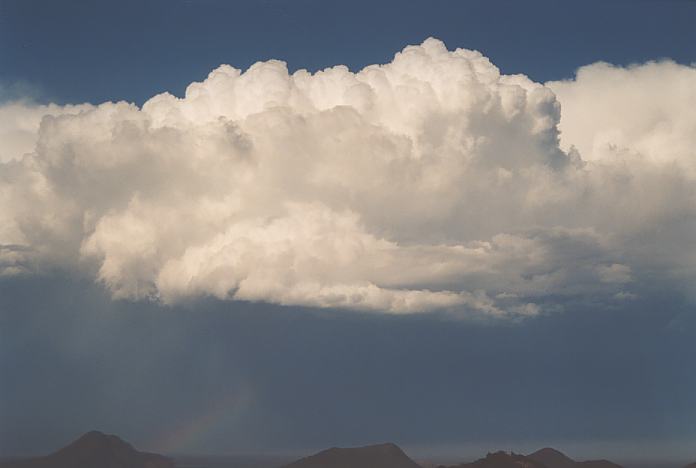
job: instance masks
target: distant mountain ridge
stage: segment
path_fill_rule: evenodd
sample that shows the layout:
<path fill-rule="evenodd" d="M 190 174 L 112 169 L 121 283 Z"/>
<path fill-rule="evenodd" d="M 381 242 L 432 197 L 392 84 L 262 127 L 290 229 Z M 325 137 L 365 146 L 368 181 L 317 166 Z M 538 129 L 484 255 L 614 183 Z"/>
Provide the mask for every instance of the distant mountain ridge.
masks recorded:
<path fill-rule="evenodd" d="M 619 465 L 605 460 L 595 460 L 578 462 L 574 460 L 557 450 L 550 448 L 544 448 L 528 455 L 524 455 L 500 451 L 492 453 L 488 453 L 485 457 L 470 463 L 464 463 L 447 467 L 443 466 L 437 468 L 623 468 Z"/>
<path fill-rule="evenodd" d="M 382 444 L 351 448 L 342 448 L 334 447 L 285 465 L 283 468 L 422 468 L 406 455 L 399 447 L 392 443 Z"/>
<path fill-rule="evenodd" d="M 528 457 L 542 463 L 548 468 L 574 468 L 576 463 L 575 461 L 559 451 L 552 448 L 543 448 L 533 453 L 528 455 Z"/>
<path fill-rule="evenodd" d="M 464 463 L 447 467 L 442 466 L 438 468 L 549 468 L 542 463 L 520 454 L 510 453 L 502 451 L 488 453 L 485 457 L 470 463 Z"/>
<path fill-rule="evenodd" d="M 109 435 L 96 431 L 92 431 L 85 434 L 67 446 L 47 456 L 11 461 L 0 463 L 0 468 L 174 468 L 173 461 L 161 455 L 138 451 L 132 446 L 115 435 Z"/>
<path fill-rule="evenodd" d="M 165 456 L 136 450 L 133 446 L 114 435 L 109 435 L 96 431 L 92 431 L 85 434 L 67 446 L 47 456 L 25 459 L 0 462 L 0 468 L 175 468 L 174 462 Z M 334 447 L 300 459 L 285 465 L 280 468 L 423 468 L 394 443 L 384 443 L 375 445 L 347 448 Z M 501 451 L 488 453 L 485 457 L 472 462 L 447 466 L 441 465 L 436 468 L 623 468 L 618 464 L 605 460 L 576 461 L 555 449 L 546 447 L 528 455 L 517 454 Z M 695 462 L 683 468 L 696 468 Z"/>
<path fill-rule="evenodd" d="M 605 460 L 575 461 L 561 452 L 552 448 L 543 448 L 531 454 L 527 455 L 527 457 L 543 464 L 548 468 L 622 468 L 621 465 Z"/>

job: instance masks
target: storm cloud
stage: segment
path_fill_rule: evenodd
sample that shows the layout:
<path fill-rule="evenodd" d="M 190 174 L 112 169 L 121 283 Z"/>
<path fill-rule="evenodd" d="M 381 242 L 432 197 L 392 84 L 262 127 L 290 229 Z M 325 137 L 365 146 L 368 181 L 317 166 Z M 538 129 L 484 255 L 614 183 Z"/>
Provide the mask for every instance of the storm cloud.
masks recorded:
<path fill-rule="evenodd" d="M 139 107 L 125 102 L 60 107 L 17 102 L 0 107 L 0 275 L 29 275 L 56 269 L 91 274 L 116 297 L 172 304 L 201 296 L 279 304 L 401 313 L 445 310 L 465 315 L 517 318 L 561 310 L 568 301 L 587 299 L 606 307 L 638 299 L 643 291 L 664 286 L 687 294 L 696 276 L 696 117 L 696 69 L 666 61 L 622 68 L 600 63 L 581 68 L 574 80 L 541 84 L 520 75 L 504 75 L 481 53 L 464 49 L 450 50 L 433 38 L 397 53 L 391 63 L 369 66 L 356 73 L 341 65 L 312 74 L 302 69 L 290 75 L 285 62 L 259 62 L 244 71 L 222 64 L 202 82 L 189 85 L 183 98 L 161 93 Z"/>

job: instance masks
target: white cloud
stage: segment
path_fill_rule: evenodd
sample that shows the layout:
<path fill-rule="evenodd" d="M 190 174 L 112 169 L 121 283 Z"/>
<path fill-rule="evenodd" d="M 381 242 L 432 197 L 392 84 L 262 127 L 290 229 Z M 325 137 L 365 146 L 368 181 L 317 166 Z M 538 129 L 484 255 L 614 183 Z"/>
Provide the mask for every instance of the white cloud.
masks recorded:
<path fill-rule="evenodd" d="M 54 104 L 44 105 L 33 105 L 29 103 L 19 101 L 0 105 L 0 143 L 0 162 L 5 162 L 14 159 L 20 159 L 23 155 L 34 152 L 41 119 L 46 116 L 55 116 L 67 114 L 74 114 L 94 108 L 88 104 L 60 106 Z"/>
<path fill-rule="evenodd" d="M 579 68 L 575 80 L 547 83 L 563 104 L 563 117 L 560 123 L 562 148 L 568 149 L 572 145 L 579 149 L 584 160 L 616 162 L 622 160 L 629 164 L 653 163 L 657 165 L 671 163 L 689 171 L 692 178 L 696 173 L 696 148 L 693 143 L 696 132 L 696 113 L 693 108 L 696 97 L 696 67 L 683 66 L 670 61 L 661 61 L 623 68 L 604 63 L 597 63 Z"/>
<path fill-rule="evenodd" d="M 429 39 L 419 46 L 409 46 L 386 65 L 373 65 L 354 74 L 342 65 L 313 74 L 301 70 L 291 75 L 282 61 L 259 62 L 244 72 L 223 64 L 203 82 L 190 84 L 183 99 L 165 93 L 154 97 L 141 108 L 121 102 L 69 107 L 11 104 L 0 108 L 0 153 L 6 162 L 0 167 L 0 269 L 7 275 L 58 267 L 92 272 L 118 298 L 153 299 L 169 303 L 203 295 L 243 300 L 400 313 L 447 309 L 497 316 L 528 316 L 555 308 L 566 299 L 590 295 L 598 302 L 632 297 L 631 288 L 645 277 L 659 277 L 677 286 L 695 277 L 692 232 L 694 225 L 694 117 L 685 109 L 696 104 L 694 69 L 667 62 L 622 70 L 600 64 L 580 69 L 578 80 L 542 85 L 520 75 L 505 76 L 480 53 L 461 49 L 449 52 L 440 41 Z"/>

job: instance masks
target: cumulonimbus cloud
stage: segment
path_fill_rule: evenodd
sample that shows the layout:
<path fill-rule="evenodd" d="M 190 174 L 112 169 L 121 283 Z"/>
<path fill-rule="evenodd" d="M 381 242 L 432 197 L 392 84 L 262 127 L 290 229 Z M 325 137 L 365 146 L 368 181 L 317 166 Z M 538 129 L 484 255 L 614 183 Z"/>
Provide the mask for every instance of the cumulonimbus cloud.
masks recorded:
<path fill-rule="evenodd" d="M 7 276 L 56 268 L 92 272 L 117 298 L 152 299 L 169 303 L 204 295 L 230 299 L 399 313 L 446 309 L 500 316 L 525 316 L 560 307 L 565 300 L 587 297 L 605 306 L 637 298 L 646 283 L 658 280 L 683 292 L 696 277 L 695 228 L 696 214 L 696 69 L 664 61 L 623 69 L 600 63 L 580 69 L 575 80 L 540 84 L 520 75 L 504 75 L 481 53 L 462 49 L 449 52 L 441 41 L 431 39 L 398 53 L 390 64 L 369 66 L 354 74 L 342 65 L 311 74 L 303 70 L 290 74 L 282 61 L 259 62 L 244 72 L 223 64 L 203 82 L 190 84 L 183 99 L 164 92 L 139 107 L 124 102 L 62 107 L 14 103 L 0 107 L 0 271 Z"/>

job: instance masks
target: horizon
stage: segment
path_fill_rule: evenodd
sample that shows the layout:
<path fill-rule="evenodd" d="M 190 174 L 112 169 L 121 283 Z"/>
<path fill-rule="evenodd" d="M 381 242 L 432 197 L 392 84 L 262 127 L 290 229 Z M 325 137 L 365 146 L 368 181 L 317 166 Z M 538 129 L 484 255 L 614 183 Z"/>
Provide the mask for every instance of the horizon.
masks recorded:
<path fill-rule="evenodd" d="M 626 468 L 657 468 L 682 467 L 692 463 L 690 458 L 671 457 L 642 458 L 636 458 L 636 454 L 629 455 L 615 451 L 597 451 L 596 445 L 569 445 L 567 450 L 554 444 L 530 449 L 535 446 L 523 443 L 511 444 L 515 447 L 502 448 L 494 445 L 460 446 L 435 449 L 432 446 L 424 449 L 404 447 L 389 441 L 383 441 L 363 445 L 341 446 L 273 451 L 221 453 L 162 453 L 164 455 L 185 463 L 185 466 L 215 460 L 216 466 L 220 463 L 233 463 L 235 467 L 261 463 L 268 466 L 277 466 L 273 463 L 285 464 L 327 451 L 335 449 L 371 448 L 386 445 L 392 445 L 401 450 L 412 459 L 423 466 L 438 465 L 455 465 L 472 462 L 494 453 L 502 453 L 529 455 L 546 450 L 557 452 L 576 461 L 605 460 L 617 462 Z M 69 441 L 73 443 L 91 434 L 110 437 L 119 435 L 106 433 L 98 430 L 90 430 Z M 16 455 L 10 456 L 0 456 L 0 461 L 25 458 L 29 455 Z M 608 452 L 617 456 L 607 456 Z M 144 448 L 135 446 L 136 450 Z M 586 447 L 592 447 L 589 452 Z M 144 449 L 145 453 L 152 451 Z"/>
<path fill-rule="evenodd" d="M 312 0 L 204 0 L 96 1 L 0 0 L 0 421 L 0 457 L 35 456 L 60 448 L 93 427 L 117 435 L 140 449 L 165 454 L 220 456 L 312 453 L 331 446 L 360 446 L 390 440 L 416 458 L 466 456 L 470 461 L 497 449 L 525 453 L 551 446 L 576 459 L 605 458 L 628 465 L 696 462 L 696 241 L 696 2 L 688 0 L 495 1 L 323 2 Z"/>

